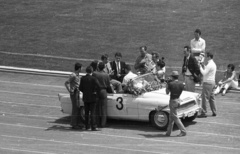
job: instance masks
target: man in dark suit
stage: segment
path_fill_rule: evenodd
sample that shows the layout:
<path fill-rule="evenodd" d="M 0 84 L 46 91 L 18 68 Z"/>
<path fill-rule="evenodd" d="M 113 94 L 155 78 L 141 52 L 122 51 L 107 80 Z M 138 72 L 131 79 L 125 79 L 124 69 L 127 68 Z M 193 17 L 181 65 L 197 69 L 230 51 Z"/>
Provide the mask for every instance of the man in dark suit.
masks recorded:
<path fill-rule="evenodd" d="M 184 77 L 185 86 L 185 90 L 188 91 L 195 92 L 195 83 L 199 82 L 200 69 L 197 60 L 191 54 L 191 48 L 189 46 L 185 46 L 184 49 L 184 60 L 182 68 L 182 73 Z"/>
<path fill-rule="evenodd" d="M 103 70 L 105 67 L 104 63 L 102 62 L 101 62 L 98 64 L 99 72 L 95 72 L 94 71 L 93 76 L 97 78 L 99 83 L 99 89 L 98 94 L 99 108 L 98 108 L 101 121 L 100 122 L 99 126 L 102 127 L 106 127 L 107 117 L 107 88 L 108 90 L 111 86 L 110 85 L 110 78 L 108 74 L 103 71 Z"/>
<path fill-rule="evenodd" d="M 82 98 L 84 103 L 85 111 L 85 127 L 87 131 L 90 128 L 89 123 L 89 113 L 90 111 L 91 125 L 91 130 L 93 131 L 97 131 L 96 116 L 96 109 L 97 89 L 99 89 L 99 85 L 98 80 L 94 77 L 92 75 L 93 70 L 92 66 L 88 66 L 86 69 L 87 74 L 81 78 L 81 81 L 79 89 L 83 94 L 83 98 Z"/>
<path fill-rule="evenodd" d="M 113 71 L 113 75 L 110 75 L 111 78 L 119 81 L 122 82 L 125 75 L 126 75 L 125 72 L 125 64 L 126 66 L 125 62 L 121 61 L 122 55 L 120 52 L 116 52 L 118 53 L 115 53 L 115 61 L 110 62 L 111 67 L 114 72 Z"/>

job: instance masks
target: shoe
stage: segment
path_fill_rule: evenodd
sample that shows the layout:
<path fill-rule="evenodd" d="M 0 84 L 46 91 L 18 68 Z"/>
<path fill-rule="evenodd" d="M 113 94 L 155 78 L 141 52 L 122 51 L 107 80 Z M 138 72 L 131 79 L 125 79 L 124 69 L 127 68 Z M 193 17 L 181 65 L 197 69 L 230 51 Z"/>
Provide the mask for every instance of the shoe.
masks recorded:
<path fill-rule="evenodd" d="M 207 115 L 202 113 L 202 114 L 197 117 L 199 118 L 206 118 L 207 116 Z"/>
<path fill-rule="evenodd" d="M 186 134 L 188 133 L 182 132 L 178 135 L 176 136 L 181 137 L 188 135 Z"/>
<path fill-rule="evenodd" d="M 99 129 L 97 128 L 93 128 L 90 130 L 95 131 L 99 131 Z"/>
<path fill-rule="evenodd" d="M 166 133 L 165 136 L 170 136 L 170 134 L 168 133 Z"/>
<path fill-rule="evenodd" d="M 81 129 L 83 128 L 79 126 L 78 126 L 73 126 L 70 128 L 74 130 Z"/>
<path fill-rule="evenodd" d="M 213 113 L 212 116 L 214 116 L 214 117 L 218 115 L 215 113 Z"/>

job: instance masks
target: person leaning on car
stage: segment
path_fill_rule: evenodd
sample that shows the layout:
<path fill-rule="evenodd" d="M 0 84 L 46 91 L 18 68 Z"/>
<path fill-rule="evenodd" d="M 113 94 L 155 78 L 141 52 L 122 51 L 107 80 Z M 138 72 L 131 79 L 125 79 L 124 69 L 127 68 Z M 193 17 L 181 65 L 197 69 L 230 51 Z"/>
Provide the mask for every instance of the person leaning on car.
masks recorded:
<path fill-rule="evenodd" d="M 79 73 L 81 72 L 82 64 L 78 63 L 76 63 L 75 66 L 75 71 L 70 75 L 68 80 L 65 82 L 65 86 L 68 91 L 70 94 L 70 96 L 72 104 L 72 110 L 71 121 L 70 125 L 72 126 L 72 129 L 77 129 L 82 128 L 79 126 L 80 122 L 80 113 L 79 106 L 80 108 L 79 95 L 79 88 L 78 90 L 80 83 L 80 77 Z"/>
<path fill-rule="evenodd" d="M 195 84 L 197 81 L 198 76 L 199 78 L 200 73 L 200 69 L 197 61 L 191 54 L 191 48 L 189 46 L 185 46 L 184 49 L 184 59 L 182 69 L 182 73 L 184 77 L 185 86 L 185 90 L 188 91 L 195 92 Z"/>
<path fill-rule="evenodd" d="M 89 122 L 89 114 L 90 112 L 91 130 L 93 131 L 97 131 L 96 116 L 96 112 L 97 94 L 97 89 L 99 89 L 99 85 L 98 80 L 94 77 L 92 75 L 93 69 L 90 65 L 86 68 L 86 72 L 87 74 L 81 78 L 81 80 L 79 90 L 83 93 L 83 97 L 82 98 L 84 103 L 85 111 L 85 128 L 86 130 L 90 129 Z"/>
<path fill-rule="evenodd" d="M 169 118 L 169 122 L 166 134 L 166 136 L 170 136 L 173 128 L 174 123 L 174 121 L 180 130 L 180 134 L 177 136 L 186 136 L 186 130 L 180 119 L 178 117 L 177 112 L 177 108 L 180 106 L 180 102 L 179 98 L 184 88 L 184 84 L 180 81 L 178 81 L 178 75 L 179 77 L 178 71 L 173 71 L 171 77 L 172 75 L 172 81 L 169 82 L 166 87 L 166 94 L 169 94 L 170 92 L 170 100 L 169 105 L 170 111 Z"/>
<path fill-rule="evenodd" d="M 99 107 L 97 110 L 99 110 L 100 122 L 99 127 L 106 127 L 107 117 L 107 89 L 111 89 L 110 82 L 110 78 L 108 74 L 103 71 L 103 70 L 105 67 L 104 63 L 102 62 L 101 62 L 98 64 L 99 72 L 95 72 L 94 71 L 93 76 L 97 78 L 100 86 L 99 88 L 100 90 L 98 91 Z"/>

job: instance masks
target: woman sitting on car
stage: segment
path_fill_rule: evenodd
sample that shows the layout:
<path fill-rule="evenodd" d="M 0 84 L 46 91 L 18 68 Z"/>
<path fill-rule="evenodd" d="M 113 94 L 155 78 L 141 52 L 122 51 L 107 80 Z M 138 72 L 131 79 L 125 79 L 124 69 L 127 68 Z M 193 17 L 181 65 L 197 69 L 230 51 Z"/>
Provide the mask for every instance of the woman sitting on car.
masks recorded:
<path fill-rule="evenodd" d="M 223 79 L 220 80 L 218 84 L 216 90 L 215 88 L 214 94 L 217 94 L 221 92 L 222 90 L 222 95 L 225 95 L 227 90 L 230 88 L 234 88 L 234 89 L 238 88 L 238 81 L 237 76 L 235 70 L 234 72 L 235 66 L 233 64 L 229 64 L 227 67 L 227 69 L 224 73 L 224 75 Z"/>

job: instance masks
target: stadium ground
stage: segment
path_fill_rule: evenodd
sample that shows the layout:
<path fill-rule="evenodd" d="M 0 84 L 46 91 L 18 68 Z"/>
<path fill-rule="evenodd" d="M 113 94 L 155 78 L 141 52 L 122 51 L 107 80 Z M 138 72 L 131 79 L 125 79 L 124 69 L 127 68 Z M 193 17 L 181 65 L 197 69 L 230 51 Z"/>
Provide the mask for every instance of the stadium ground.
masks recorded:
<path fill-rule="evenodd" d="M 126 154 L 180 154 L 182 153 L 187 154 L 198 153 L 225 154 L 229 153 L 234 154 L 238 154 L 240 150 L 239 146 L 240 142 L 240 119 L 239 111 L 240 107 L 240 99 L 239 94 L 229 93 L 224 96 L 217 96 L 217 101 L 218 113 L 217 117 L 211 117 L 209 112 L 209 117 L 201 119 L 197 118 L 193 123 L 184 123 L 189 134 L 185 137 L 174 137 L 179 132 L 176 130 L 172 133 L 173 137 L 164 137 L 165 132 L 157 130 L 147 123 L 128 121 L 117 121 L 113 120 L 109 121 L 110 127 L 105 128 L 98 132 L 84 131 L 72 131 L 69 127 L 69 117 L 60 112 L 60 104 L 56 94 L 66 92 L 63 84 L 66 79 L 65 77 L 55 77 L 35 75 L 20 74 L 0 72 L 0 83 L 1 87 L 0 94 L 0 153 L 9 154 L 29 154 L 77 154 L 81 153 L 96 154 L 110 154 L 114 153 L 119 154 L 125 153 Z"/>
<path fill-rule="evenodd" d="M 65 57 L 85 59 L 99 59 L 100 55 L 108 52 L 112 60 L 115 52 L 122 52 L 124 61 L 131 63 L 135 61 L 139 46 L 144 45 L 148 46 L 149 52 L 156 51 L 160 52 L 166 59 L 167 66 L 172 67 L 180 66 L 182 63 L 182 47 L 187 44 L 193 37 L 193 31 L 197 28 L 202 29 L 202 35 L 207 43 L 207 51 L 212 51 L 215 55 L 215 60 L 218 66 L 219 70 L 223 70 L 228 63 L 232 63 L 238 66 L 240 57 L 239 50 L 240 46 L 239 41 L 240 32 L 238 26 L 240 23 L 239 17 L 240 11 L 240 1 L 238 0 L 169 0 L 10 0 L 0 0 L 0 4 L 1 8 L 0 27 L 0 65 L 57 70 L 66 71 L 70 71 L 75 60 L 42 57 L 38 55 L 45 55 Z M 82 61 L 85 67 L 90 62 Z M 18 53 L 23 55 L 5 54 L 7 53 Z M 32 54 L 37 56 L 28 56 L 25 54 Z"/>

